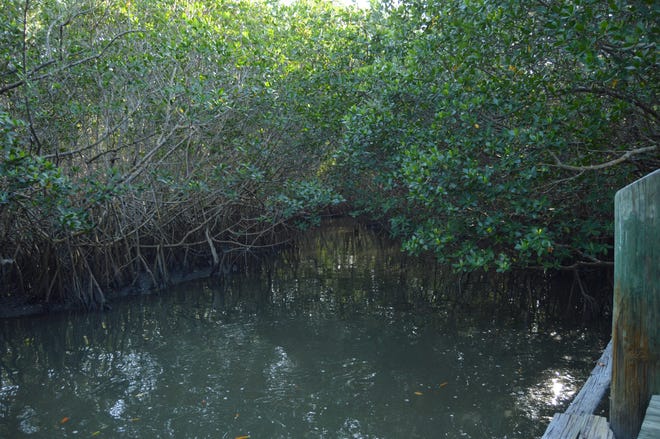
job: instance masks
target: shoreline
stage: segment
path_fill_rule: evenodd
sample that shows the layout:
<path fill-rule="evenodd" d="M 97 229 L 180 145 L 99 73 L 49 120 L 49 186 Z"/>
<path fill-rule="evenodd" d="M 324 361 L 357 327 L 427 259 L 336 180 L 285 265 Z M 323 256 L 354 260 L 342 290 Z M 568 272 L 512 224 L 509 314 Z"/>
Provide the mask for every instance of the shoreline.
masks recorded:
<path fill-rule="evenodd" d="M 89 306 L 80 301 L 70 301 L 31 303 L 30 298 L 15 295 L 0 297 L 0 320 L 27 317 L 34 317 L 47 314 L 78 310 L 101 311 L 110 307 L 112 302 L 127 297 L 153 294 L 170 287 L 191 281 L 226 275 L 210 268 L 200 270 L 195 270 L 187 274 L 176 274 L 171 277 L 168 283 L 160 286 L 146 285 L 138 280 L 134 285 L 115 290 L 109 290 L 105 295 L 105 301 L 98 306 L 94 307 Z"/>

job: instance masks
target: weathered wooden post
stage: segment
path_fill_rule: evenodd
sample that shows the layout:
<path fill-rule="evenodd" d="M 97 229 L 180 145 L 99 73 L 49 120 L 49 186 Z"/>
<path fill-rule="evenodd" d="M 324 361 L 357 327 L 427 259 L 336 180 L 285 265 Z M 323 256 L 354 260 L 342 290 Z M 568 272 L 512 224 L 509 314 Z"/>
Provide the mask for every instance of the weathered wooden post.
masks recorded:
<path fill-rule="evenodd" d="M 660 222 L 660 169 L 616 192 L 615 200 L 615 262 L 613 312 L 613 355 L 610 412 L 610 425 L 617 439 L 632 439 L 637 436 L 651 395 L 660 393 Z"/>

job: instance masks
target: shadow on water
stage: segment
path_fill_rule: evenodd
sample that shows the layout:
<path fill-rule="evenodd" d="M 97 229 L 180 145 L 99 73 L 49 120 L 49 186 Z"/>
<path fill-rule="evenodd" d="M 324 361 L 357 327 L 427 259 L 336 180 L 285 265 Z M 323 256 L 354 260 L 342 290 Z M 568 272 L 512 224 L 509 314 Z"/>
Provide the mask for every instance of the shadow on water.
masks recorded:
<path fill-rule="evenodd" d="M 446 273 L 432 263 L 404 257 L 395 243 L 353 223 L 341 221 L 311 235 L 252 274 L 183 285 L 156 296 L 130 298 L 115 304 L 113 310 L 103 313 L 73 313 L 0 321 L 0 437 L 112 437 L 307 438 L 427 438 L 431 437 L 526 438 L 540 435 L 553 412 L 562 411 L 590 370 L 606 340 L 606 328 L 588 328 L 552 317 L 552 301 L 527 290 L 531 278 L 462 277 Z"/>

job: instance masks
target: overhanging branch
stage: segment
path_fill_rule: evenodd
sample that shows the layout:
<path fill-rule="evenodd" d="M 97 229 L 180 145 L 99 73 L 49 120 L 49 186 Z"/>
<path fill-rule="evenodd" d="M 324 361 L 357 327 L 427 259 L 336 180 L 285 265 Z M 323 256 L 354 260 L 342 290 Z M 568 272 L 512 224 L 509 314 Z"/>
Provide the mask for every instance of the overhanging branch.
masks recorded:
<path fill-rule="evenodd" d="M 629 150 L 619 157 L 610 161 L 596 165 L 576 166 L 563 163 L 555 153 L 549 152 L 555 161 L 555 166 L 556 166 L 562 169 L 579 172 L 590 171 L 596 171 L 614 166 L 624 162 L 636 155 L 660 150 L 658 145 L 657 145 Z"/>
<path fill-rule="evenodd" d="M 90 61 L 102 57 L 107 50 L 120 38 L 129 33 L 142 32 L 142 30 L 128 30 L 115 35 L 110 42 L 102 48 L 100 52 L 94 54 L 79 60 L 70 63 L 58 69 L 54 72 L 49 72 L 38 76 L 34 76 L 35 73 L 57 62 L 53 59 L 52 59 L 45 62 L 29 72 L 28 76 L 29 80 L 39 81 L 50 77 L 55 73 L 60 72 L 65 70 Z M 22 79 L 4 86 L 0 88 L 0 95 L 25 84 L 26 80 Z"/>

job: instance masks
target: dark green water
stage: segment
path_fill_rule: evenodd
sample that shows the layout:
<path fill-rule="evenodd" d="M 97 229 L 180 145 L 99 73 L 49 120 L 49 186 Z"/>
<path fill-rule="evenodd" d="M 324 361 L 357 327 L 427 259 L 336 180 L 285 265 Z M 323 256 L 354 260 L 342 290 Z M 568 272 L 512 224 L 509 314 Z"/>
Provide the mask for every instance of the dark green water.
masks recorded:
<path fill-rule="evenodd" d="M 467 305 L 456 294 L 456 285 L 445 285 L 431 265 L 417 265 L 401 257 L 394 245 L 350 224 L 338 223 L 326 231 L 313 234 L 302 247 L 276 260 L 259 274 L 234 276 L 230 281 L 187 284 L 158 295 L 123 300 L 104 313 L 74 313 L 0 321 L 0 437 L 195 438 L 464 438 L 529 438 L 541 435 L 553 413 L 564 409 L 573 393 L 587 377 L 606 340 L 600 332 L 558 324 L 539 311 L 531 313 L 485 303 Z M 481 296 L 506 297 L 506 292 L 483 291 Z"/>

